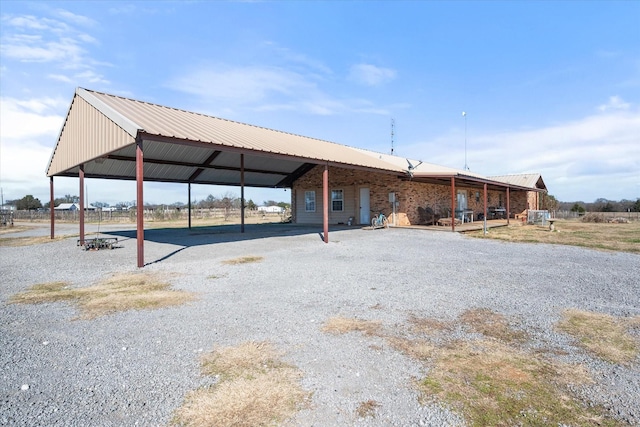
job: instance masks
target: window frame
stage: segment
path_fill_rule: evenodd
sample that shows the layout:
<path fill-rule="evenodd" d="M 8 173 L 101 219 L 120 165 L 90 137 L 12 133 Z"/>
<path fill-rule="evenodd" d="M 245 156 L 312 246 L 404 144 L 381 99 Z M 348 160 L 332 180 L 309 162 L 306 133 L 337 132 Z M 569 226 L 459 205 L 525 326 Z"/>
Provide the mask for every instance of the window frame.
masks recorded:
<path fill-rule="evenodd" d="M 333 189 L 332 188 L 330 197 L 331 209 L 332 212 L 344 212 L 345 204 L 344 189 Z M 338 199 L 334 199 L 334 192 L 340 192 L 342 198 Z M 341 208 L 339 209 L 335 209 L 333 204 L 337 202 L 341 202 Z"/>
<path fill-rule="evenodd" d="M 314 190 L 305 190 L 304 195 L 305 212 L 316 212 L 316 191 Z M 307 199 L 307 196 L 311 194 L 313 194 L 313 199 L 312 201 Z M 311 201 L 313 204 L 313 208 L 309 210 L 309 205 Z"/>

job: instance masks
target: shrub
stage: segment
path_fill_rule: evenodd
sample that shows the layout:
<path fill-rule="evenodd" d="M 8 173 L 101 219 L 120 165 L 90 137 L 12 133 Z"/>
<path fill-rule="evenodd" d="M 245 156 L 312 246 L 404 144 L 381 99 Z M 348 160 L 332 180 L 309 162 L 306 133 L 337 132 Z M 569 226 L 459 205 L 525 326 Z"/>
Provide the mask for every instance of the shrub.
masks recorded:
<path fill-rule="evenodd" d="M 587 213 L 582 219 L 583 222 L 604 223 L 606 220 L 605 216 L 601 213 L 597 213 L 591 212 L 592 213 Z"/>

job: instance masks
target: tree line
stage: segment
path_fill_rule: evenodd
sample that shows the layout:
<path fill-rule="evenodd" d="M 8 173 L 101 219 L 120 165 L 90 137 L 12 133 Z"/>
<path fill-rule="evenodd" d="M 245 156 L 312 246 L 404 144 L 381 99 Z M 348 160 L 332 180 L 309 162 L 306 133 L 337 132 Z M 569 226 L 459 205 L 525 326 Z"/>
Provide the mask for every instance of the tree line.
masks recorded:
<path fill-rule="evenodd" d="M 204 209 L 223 209 L 228 210 L 241 208 L 241 199 L 232 193 L 225 193 L 224 195 L 218 196 L 209 195 L 205 198 L 201 200 L 192 200 L 192 207 Z M 16 210 L 30 210 L 49 209 L 51 202 L 43 203 L 32 195 L 27 195 L 20 199 L 6 201 L 5 205 L 14 206 Z M 170 204 L 155 204 L 145 203 L 145 208 L 154 209 L 164 207 L 175 209 L 187 208 L 187 204 L 183 202 L 175 202 Z M 79 196 L 67 194 L 63 197 L 54 199 L 54 208 L 63 203 L 79 203 Z M 136 201 L 122 201 L 113 205 L 114 208 L 121 210 L 126 210 L 136 206 Z M 278 206 L 286 209 L 290 208 L 290 204 L 285 202 L 278 202 L 271 200 L 263 201 L 263 206 Z M 258 206 L 253 200 L 250 199 L 245 201 L 245 208 L 251 210 L 256 210 Z M 97 201 L 90 204 L 97 208 L 111 208 L 110 204 Z"/>

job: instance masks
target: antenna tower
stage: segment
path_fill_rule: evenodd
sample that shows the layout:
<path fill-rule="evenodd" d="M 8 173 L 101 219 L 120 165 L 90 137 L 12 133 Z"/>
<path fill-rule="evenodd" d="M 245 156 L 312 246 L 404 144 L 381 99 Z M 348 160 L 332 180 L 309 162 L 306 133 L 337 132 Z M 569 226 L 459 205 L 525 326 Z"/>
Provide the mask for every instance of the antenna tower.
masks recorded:
<path fill-rule="evenodd" d="M 395 126 L 395 122 L 393 118 L 391 118 L 391 155 L 394 155 L 394 136 Z"/>

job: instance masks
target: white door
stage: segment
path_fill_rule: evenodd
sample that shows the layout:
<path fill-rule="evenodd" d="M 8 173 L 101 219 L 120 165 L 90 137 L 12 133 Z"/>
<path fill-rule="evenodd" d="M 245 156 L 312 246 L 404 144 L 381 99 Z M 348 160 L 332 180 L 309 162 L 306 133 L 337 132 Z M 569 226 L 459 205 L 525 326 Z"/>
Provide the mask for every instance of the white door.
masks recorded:
<path fill-rule="evenodd" d="M 360 209 L 359 213 L 360 217 L 360 224 L 369 224 L 370 220 L 370 188 L 360 188 L 359 197 L 359 201 Z"/>

